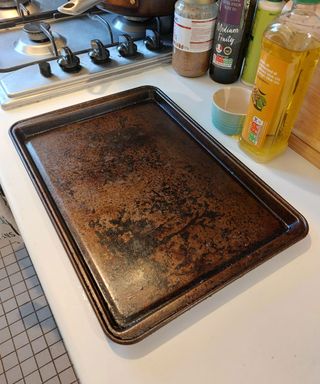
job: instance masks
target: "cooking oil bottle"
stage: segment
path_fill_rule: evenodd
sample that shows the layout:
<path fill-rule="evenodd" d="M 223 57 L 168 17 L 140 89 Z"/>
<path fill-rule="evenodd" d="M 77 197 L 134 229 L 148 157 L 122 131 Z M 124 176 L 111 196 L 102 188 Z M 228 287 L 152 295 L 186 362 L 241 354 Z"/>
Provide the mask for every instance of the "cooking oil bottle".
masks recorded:
<path fill-rule="evenodd" d="M 261 53 L 256 77 L 247 114 L 239 143 L 241 148 L 257 161 L 266 162 L 283 152 L 287 147 L 290 134 L 311 78 L 320 56 L 320 19 L 316 14 L 316 8 L 320 0 L 295 0 L 291 11 L 283 14 L 267 27 L 263 37 Z"/>
<path fill-rule="evenodd" d="M 249 43 L 241 77 L 241 81 L 245 84 L 249 86 L 253 86 L 258 65 L 259 61 L 261 47 L 261 43 L 264 31 L 269 24 L 280 15 L 281 11 L 285 4 L 283 0 L 258 0 L 257 6 L 252 29 Z"/>

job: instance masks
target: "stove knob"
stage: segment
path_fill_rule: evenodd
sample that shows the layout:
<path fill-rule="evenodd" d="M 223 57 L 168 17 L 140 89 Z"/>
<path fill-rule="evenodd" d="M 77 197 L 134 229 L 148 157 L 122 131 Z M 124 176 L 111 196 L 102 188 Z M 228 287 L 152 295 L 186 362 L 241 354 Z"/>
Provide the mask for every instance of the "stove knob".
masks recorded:
<path fill-rule="evenodd" d="M 66 72 L 77 72 L 81 69 L 80 60 L 71 50 L 69 47 L 62 47 L 59 55 L 59 59 L 57 61 L 62 70 Z"/>
<path fill-rule="evenodd" d="M 95 40 L 91 40 L 91 45 L 92 49 L 88 53 L 92 61 L 96 64 L 101 64 L 105 63 L 109 61 L 110 54 L 109 52 L 100 40 L 96 39 Z"/>
<path fill-rule="evenodd" d="M 163 46 L 162 42 L 161 41 L 159 32 L 152 29 L 146 29 L 146 37 L 144 41 L 144 43 L 147 49 L 152 51 L 156 51 L 161 49 Z"/>
<path fill-rule="evenodd" d="M 53 75 L 51 69 L 50 63 L 46 62 L 42 62 L 38 64 L 41 75 L 47 78 L 51 77 Z"/>
<path fill-rule="evenodd" d="M 137 47 L 130 35 L 126 34 L 125 34 L 119 37 L 119 44 L 117 48 L 119 53 L 122 57 L 131 57 L 136 55 L 137 53 Z"/>

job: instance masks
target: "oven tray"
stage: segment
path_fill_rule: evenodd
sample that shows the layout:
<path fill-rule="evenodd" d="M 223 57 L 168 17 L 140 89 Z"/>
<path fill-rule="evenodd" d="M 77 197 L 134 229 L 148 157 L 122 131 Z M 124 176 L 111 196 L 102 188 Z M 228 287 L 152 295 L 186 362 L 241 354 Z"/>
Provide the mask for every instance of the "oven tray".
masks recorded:
<path fill-rule="evenodd" d="M 304 237 L 308 231 L 307 221 L 298 212 L 234 157 L 160 90 L 150 86 L 144 86 L 19 122 L 11 128 L 11 136 L 58 232 L 106 334 L 116 342 L 127 344 L 138 341 L 224 286 Z"/>

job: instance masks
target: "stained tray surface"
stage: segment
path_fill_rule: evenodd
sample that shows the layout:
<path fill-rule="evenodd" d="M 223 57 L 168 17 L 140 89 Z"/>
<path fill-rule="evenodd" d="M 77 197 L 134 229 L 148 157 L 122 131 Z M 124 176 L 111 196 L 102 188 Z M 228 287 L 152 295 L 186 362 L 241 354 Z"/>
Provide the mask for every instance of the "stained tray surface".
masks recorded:
<path fill-rule="evenodd" d="M 307 225 L 302 216 L 264 185 L 209 137 L 159 90 L 149 87 L 142 87 L 99 101 L 96 109 L 89 109 L 92 116 L 84 117 L 83 110 L 89 106 L 58 113 L 58 118 L 23 122 L 13 128 L 12 135 L 55 223 L 66 245 L 98 315 L 108 334 L 117 341 L 124 342 L 136 341 L 211 293 L 304 236 L 307 231 Z"/>

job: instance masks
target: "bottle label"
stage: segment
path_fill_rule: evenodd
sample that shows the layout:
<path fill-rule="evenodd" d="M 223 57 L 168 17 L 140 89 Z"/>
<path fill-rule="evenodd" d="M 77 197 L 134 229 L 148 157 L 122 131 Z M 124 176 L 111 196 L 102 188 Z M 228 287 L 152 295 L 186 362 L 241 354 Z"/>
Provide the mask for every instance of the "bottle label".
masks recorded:
<path fill-rule="evenodd" d="M 275 135 L 277 130 L 277 125 L 273 124 L 275 113 L 280 104 L 280 99 L 290 64 L 264 50 L 262 50 L 257 73 L 256 81 L 251 96 L 249 107 L 242 131 L 242 138 L 258 148 L 262 148 L 267 135 Z"/>
<path fill-rule="evenodd" d="M 214 37 L 212 62 L 215 66 L 228 69 L 232 69 L 235 67 L 240 48 L 244 30 L 244 22 L 246 9 L 245 0 L 221 0 L 215 35 Z"/>
<path fill-rule="evenodd" d="M 173 43 L 175 48 L 185 51 L 190 52 L 205 52 L 210 50 L 212 46 L 213 34 L 215 22 L 215 18 L 205 19 L 191 19 L 180 16 L 175 13 L 174 20 Z"/>

